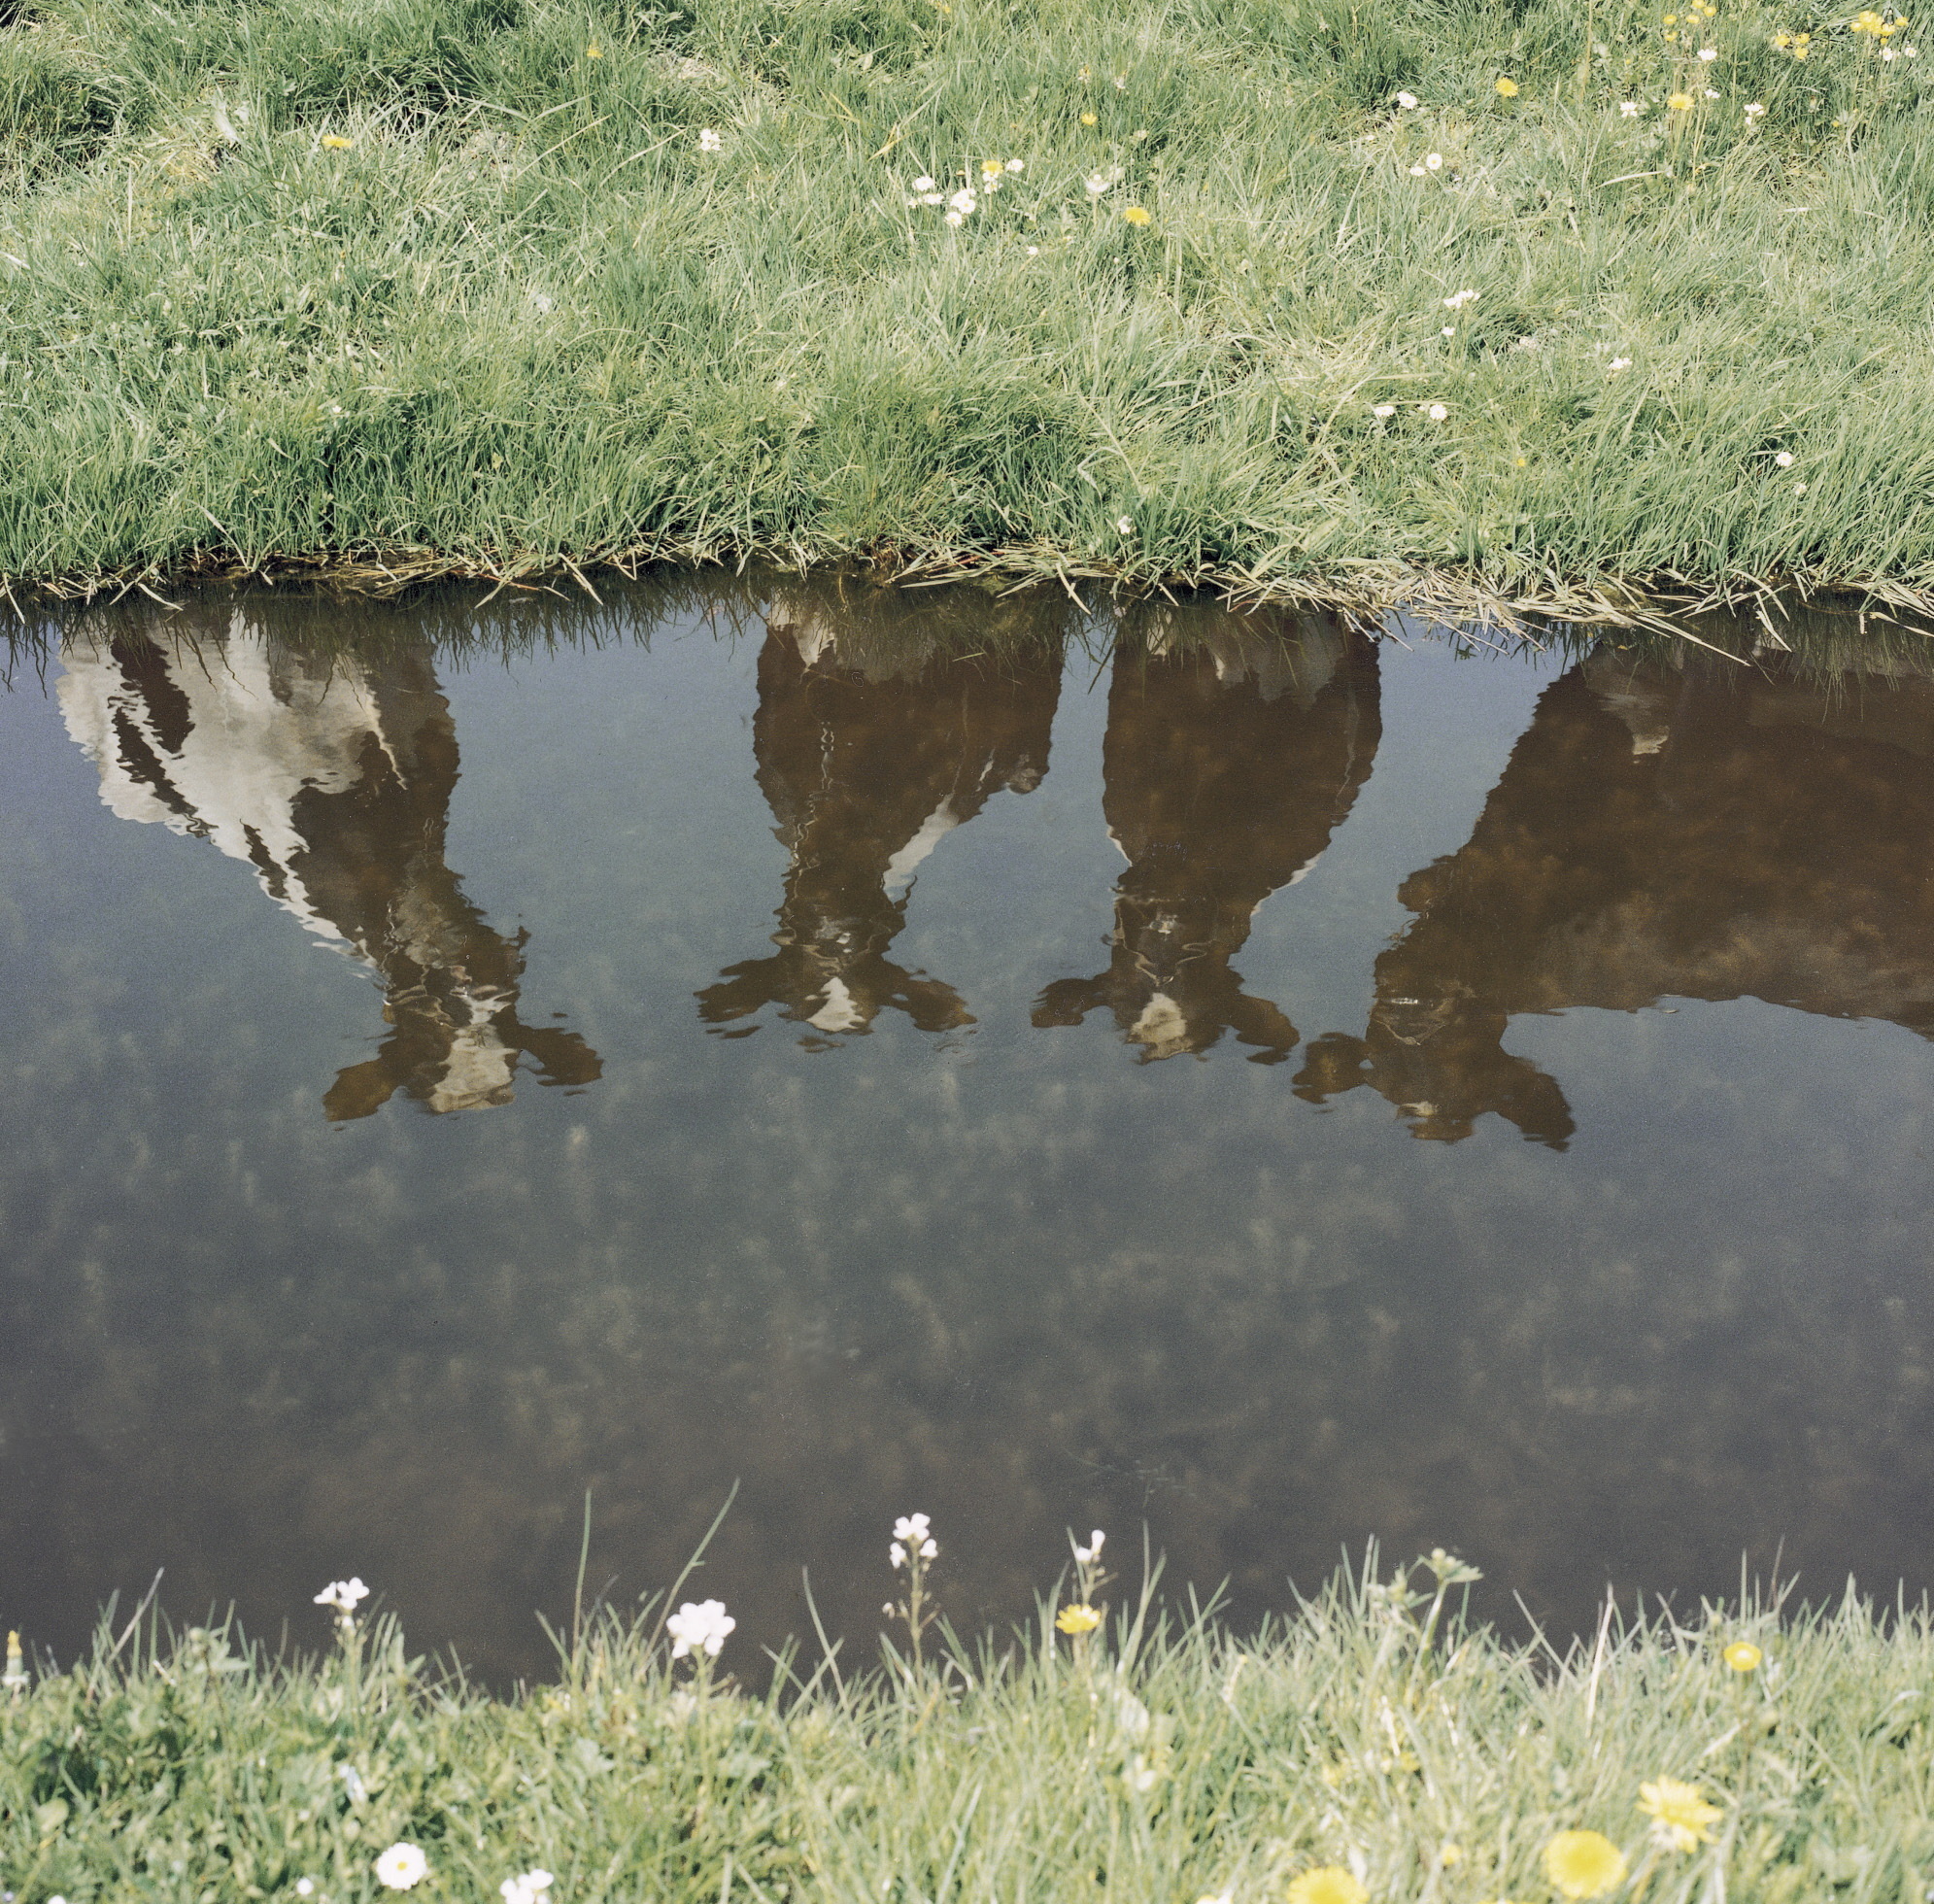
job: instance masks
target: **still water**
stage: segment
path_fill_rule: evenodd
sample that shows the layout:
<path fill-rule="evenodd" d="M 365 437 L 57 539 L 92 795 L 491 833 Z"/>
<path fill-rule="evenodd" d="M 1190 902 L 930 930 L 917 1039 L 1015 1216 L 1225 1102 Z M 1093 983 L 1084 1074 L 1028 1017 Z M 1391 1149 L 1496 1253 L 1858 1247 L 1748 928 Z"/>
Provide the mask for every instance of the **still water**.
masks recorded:
<path fill-rule="evenodd" d="M 586 1489 L 594 1503 L 589 1583 L 624 1603 L 671 1578 L 736 1479 L 739 1495 L 697 1583 L 740 1617 L 728 1666 L 808 1627 L 802 1569 L 830 1627 L 871 1649 L 895 1514 L 933 1514 L 944 1608 L 965 1628 L 1015 1618 L 1090 1526 L 1168 1552 L 1171 1581 L 1228 1585 L 1237 1618 L 1283 1606 L 1372 1535 L 1401 1556 L 1443 1543 L 1485 1568 L 1484 1612 L 1578 1628 L 1612 1583 L 1694 1600 L 1777 1565 L 1812 1596 L 1933 1581 L 1934 668 L 1904 639 L 1700 647 L 1553 638 L 1541 647 L 1177 604 L 1108 613 L 1074 602 L 685 576 L 583 600 L 454 596 L 394 608 L 265 596 L 78 612 L 17 643 L 0 708 L 0 1618 L 68 1654 L 108 1594 L 149 1584 L 178 1618 L 233 1601 L 252 1631 L 322 1644 L 321 1584 L 359 1572 L 409 1628 L 497 1680 L 546 1669 L 536 1612 L 568 1609 Z"/>

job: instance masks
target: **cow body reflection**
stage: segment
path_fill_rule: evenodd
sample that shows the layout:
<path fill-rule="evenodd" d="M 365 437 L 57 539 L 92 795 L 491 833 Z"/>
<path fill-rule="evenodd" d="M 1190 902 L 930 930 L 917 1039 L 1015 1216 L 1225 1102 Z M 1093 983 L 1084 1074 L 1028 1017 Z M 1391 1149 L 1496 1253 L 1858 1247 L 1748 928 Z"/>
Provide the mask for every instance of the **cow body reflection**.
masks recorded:
<path fill-rule="evenodd" d="M 1092 978 L 1063 978 L 1044 988 L 1033 1015 L 1036 1027 L 1070 1026 L 1104 1008 L 1144 1061 L 1205 1051 L 1229 1032 L 1260 1063 L 1279 1063 L 1295 1049 L 1299 1033 L 1276 1003 L 1247 995 L 1232 962 L 1247 940 L 1255 913 L 1272 894 L 1300 880 L 1320 857 L 1369 775 L 1380 732 L 1375 654 L 1372 644 L 1323 621 L 1277 626 L 1207 608 L 1156 610 L 1142 645 L 1116 652 L 1103 754 L 1104 812 L 1111 836 L 1129 863 L 1117 883 L 1109 967 Z"/>
<path fill-rule="evenodd" d="M 815 1050 L 866 1031 L 883 1011 L 899 1010 L 924 1032 L 944 1033 L 975 1022 L 965 1001 L 945 980 L 893 963 L 886 954 L 903 927 L 916 871 L 948 833 L 976 816 L 997 791 L 1029 792 L 1045 776 L 1061 674 L 1059 643 L 1037 642 L 1016 659 L 936 660 L 921 629 L 919 598 L 880 604 L 865 624 L 827 597 L 782 595 L 774 604 L 759 664 L 754 738 L 758 779 L 789 859 L 772 955 L 729 967 L 698 998 L 701 1018 L 722 1037 L 748 1037 L 766 1006 L 807 1029 L 799 1043 Z"/>
<path fill-rule="evenodd" d="M 322 1102 L 331 1121 L 368 1117 L 399 1091 L 434 1113 L 509 1103 L 520 1057 L 528 1057 L 545 1083 L 580 1085 L 600 1075 L 598 1056 L 571 1032 L 524 1026 L 518 1014 L 525 934 L 509 937 L 491 929 L 444 860 L 448 808 L 459 766 L 454 723 L 425 656 L 412 648 L 366 661 L 315 659 L 260 636 L 237 611 L 224 636 L 165 649 L 140 638 L 67 643 L 58 696 L 69 733 L 98 766 L 103 800 L 118 816 L 202 837 L 254 867 L 263 891 L 313 934 L 347 949 L 378 976 L 389 1029 L 373 1058 L 341 1071 Z"/>
<path fill-rule="evenodd" d="M 1934 887 L 1926 870 L 1934 831 L 1934 684 L 1917 676 L 1849 675 L 1823 687 L 1795 678 L 1785 663 L 1759 669 L 1629 661 L 1611 651 L 1575 667 L 1545 691 L 1466 846 L 1408 879 L 1399 894 L 1417 919 L 1376 962 L 1376 1001 L 1366 1037 L 1316 1039 L 1298 1084 L 1313 1100 L 1366 1084 L 1401 1107 L 1417 1137 L 1457 1140 L 1492 1111 L 1535 1140 L 1562 1148 L 1575 1125 L 1560 1084 L 1501 1046 L 1509 1017 L 1583 1006 L 1631 1011 L 1670 996 L 1717 1001 L 1748 996 L 1824 1016 L 1882 1018 L 1934 1036 Z"/>

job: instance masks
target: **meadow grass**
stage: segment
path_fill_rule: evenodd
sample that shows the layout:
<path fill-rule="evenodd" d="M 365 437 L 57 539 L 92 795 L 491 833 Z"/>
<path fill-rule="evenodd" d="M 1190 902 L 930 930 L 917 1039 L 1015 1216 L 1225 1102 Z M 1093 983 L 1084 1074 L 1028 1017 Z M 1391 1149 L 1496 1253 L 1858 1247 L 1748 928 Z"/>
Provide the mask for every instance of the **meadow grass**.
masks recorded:
<path fill-rule="evenodd" d="M 1431 571 L 1519 598 L 1646 577 L 1716 590 L 1757 579 L 1918 593 L 1934 583 L 1934 64 L 1890 10 L 1864 24 L 1808 0 L 1735 0 L 1686 14 L 1613 0 L 44 0 L 0 2 L 0 583 L 79 585 L 213 567 L 500 574 L 657 559 L 868 559 L 924 574 L 956 568 L 1375 594 Z"/>
<path fill-rule="evenodd" d="M 660 1618 L 601 1615 L 560 1646 L 557 1683 L 495 1697 L 410 1657 L 392 1621 L 359 1624 L 315 1662 L 271 1661 L 221 1630 L 191 1629 L 171 1642 L 138 1616 L 68 1672 L 12 1673 L 0 1721 L 0 1880 L 18 1900 L 315 1898 L 329 1904 L 383 1895 L 374 1861 L 394 1844 L 417 1846 L 428 1867 L 419 1896 L 495 1900 L 505 1880 L 547 1872 L 556 1904 L 600 1899 L 780 1900 L 1293 1899 L 1295 1904 L 1573 1897 L 1920 1902 L 1934 1867 L 1934 1626 L 1923 1607 L 1881 1618 L 1851 1592 L 1834 1609 L 1792 1616 L 1760 1597 L 1688 1617 L 1610 1609 L 1597 1636 L 1565 1649 L 1513 1645 L 1458 1619 L 1456 1563 L 1438 1556 L 1390 1577 L 1341 1575 L 1286 1621 L 1240 1640 L 1200 1607 L 1176 1614 L 1133 1591 L 1094 1633 L 1066 1637 L 1045 1603 L 1033 1629 L 968 1648 L 933 1633 L 920 1667 L 901 1639 L 870 1673 L 791 1657 L 737 1683 L 730 1641 L 717 1663 L 669 1660 Z M 1549 1861 L 1557 1834 L 1602 1833 L 1600 1884 Z M 1657 1821 L 1643 1803 L 1662 1779 L 1693 1786 Z"/>

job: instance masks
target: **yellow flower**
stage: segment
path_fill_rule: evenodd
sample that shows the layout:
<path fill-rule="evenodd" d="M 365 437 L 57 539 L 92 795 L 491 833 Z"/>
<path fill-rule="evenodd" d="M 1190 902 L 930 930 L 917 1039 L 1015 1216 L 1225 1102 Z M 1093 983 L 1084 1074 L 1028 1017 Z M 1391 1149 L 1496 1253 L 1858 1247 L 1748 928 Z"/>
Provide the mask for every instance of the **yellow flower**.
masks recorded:
<path fill-rule="evenodd" d="M 1000 159 L 985 159 L 981 162 L 980 169 L 983 176 L 989 178 L 996 178 L 1001 176 L 1005 168 Z"/>
<path fill-rule="evenodd" d="M 1507 77 L 1500 77 L 1495 84 L 1495 88 L 1500 96 L 1508 98 L 1518 96 L 1519 88 L 1515 82 Z"/>
<path fill-rule="evenodd" d="M 320 143 L 322 147 L 328 150 L 346 150 L 352 147 L 353 141 L 346 137 L 331 134 L 322 136 Z"/>
<path fill-rule="evenodd" d="M 1674 92 L 1668 96 L 1667 105 L 1670 110 L 1680 112 L 1691 111 L 1694 102 L 1689 94 L 1682 92 Z"/>
<path fill-rule="evenodd" d="M 1663 1777 L 1654 1783 L 1642 1784 L 1639 1809 L 1653 1819 L 1653 1838 L 1662 1848 L 1690 1853 L 1712 1838 L 1711 1825 L 1722 1816 L 1720 1809 L 1705 1801 L 1698 1786 Z"/>
<path fill-rule="evenodd" d="M 1094 1631 L 1102 1622 L 1102 1615 L 1090 1605 L 1074 1604 L 1064 1608 L 1056 1617 L 1055 1624 L 1061 1632 L 1070 1635 L 1082 1635 Z"/>
<path fill-rule="evenodd" d="M 603 56 L 601 49 L 594 43 L 587 47 L 587 57 L 594 60 L 600 60 Z"/>
<path fill-rule="evenodd" d="M 1080 122 L 1085 126 L 1091 127 L 1097 124 L 1097 116 L 1091 112 L 1084 112 L 1080 117 Z"/>
<path fill-rule="evenodd" d="M 1144 208 L 1137 205 L 1125 208 L 1123 216 L 1126 221 L 1137 226 L 1145 226 L 1151 222 L 1151 214 Z"/>
<path fill-rule="evenodd" d="M 1567 1898 L 1578 1900 L 1602 1896 L 1621 1884 L 1628 1873 L 1625 1858 L 1616 1847 L 1600 1832 L 1589 1830 L 1570 1830 L 1558 1833 L 1546 1847 L 1543 1860 L 1548 1880 Z"/>
<path fill-rule="evenodd" d="M 1440 1862 L 1442 1867 L 1448 1869 L 1461 1861 L 1464 1855 L 1462 1848 L 1454 1842 L 1447 1842 L 1442 1848 L 1440 1853 Z"/>
<path fill-rule="evenodd" d="M 1368 1904 L 1369 1893 L 1366 1887 L 1349 1870 L 1330 1865 L 1302 1872 L 1289 1886 L 1287 1892 L 1287 1904 Z"/>
<path fill-rule="evenodd" d="M 1757 1646 L 1747 1641 L 1737 1641 L 1723 1649 L 1722 1657 L 1726 1665 L 1738 1674 L 1747 1674 L 1756 1670 L 1763 1660 L 1763 1653 Z"/>

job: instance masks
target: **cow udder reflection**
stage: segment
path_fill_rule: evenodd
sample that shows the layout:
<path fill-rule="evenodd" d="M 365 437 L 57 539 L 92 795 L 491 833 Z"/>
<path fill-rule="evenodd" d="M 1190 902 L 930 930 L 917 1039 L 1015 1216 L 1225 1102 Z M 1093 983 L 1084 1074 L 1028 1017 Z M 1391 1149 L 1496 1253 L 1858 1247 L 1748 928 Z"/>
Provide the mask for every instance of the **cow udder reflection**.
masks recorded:
<path fill-rule="evenodd" d="M 1330 1036 L 1311 1041 L 1298 1093 L 1316 1102 L 1366 1084 L 1399 1106 L 1419 1138 L 1460 1140 L 1483 1112 L 1499 1114 L 1532 1139 L 1562 1149 L 1575 1124 L 1559 1083 L 1501 1045 L 1510 1016 L 1583 1006 L 1635 1011 L 1668 996 L 1716 1001 L 1747 996 L 1825 1016 L 1880 1018 L 1934 1036 L 1934 888 L 1925 871 L 1934 834 L 1934 683 L 1915 674 L 1847 675 L 1825 686 L 1795 678 L 1790 662 L 1752 670 L 1714 662 L 1632 663 L 1612 650 L 1574 668 L 1545 691 L 1465 847 L 1409 877 L 1399 893 L 1417 919 L 1376 964 L 1376 999 L 1365 1037 Z"/>
<path fill-rule="evenodd" d="M 1143 1062 L 1206 1051 L 1228 1030 L 1259 1064 L 1280 1063 L 1299 1042 L 1296 1028 L 1273 1002 L 1248 996 L 1231 962 L 1248 939 L 1254 914 L 1272 894 L 1300 880 L 1322 855 L 1371 771 L 1380 731 L 1374 646 L 1328 621 L 1242 617 L 1220 608 L 1152 609 L 1141 642 L 1116 651 L 1103 753 L 1103 807 L 1111 837 L 1129 863 L 1117 883 L 1109 968 L 1093 977 L 1060 979 L 1044 988 L 1032 1017 L 1037 1027 L 1070 1026 L 1105 1007 Z"/>
<path fill-rule="evenodd" d="M 698 996 L 700 1015 L 720 1037 L 749 1037 L 764 1006 L 809 1029 L 799 1041 L 807 1049 L 829 1048 L 842 1036 L 864 1034 L 885 1009 L 903 1011 L 920 1030 L 938 1034 L 975 1022 L 961 996 L 942 979 L 894 964 L 885 955 L 903 927 L 915 872 L 948 833 L 975 817 L 997 791 L 1029 792 L 1045 776 L 1061 674 L 1058 643 L 1043 643 L 1020 658 L 933 661 L 922 656 L 915 609 L 892 639 L 867 643 L 830 608 L 782 595 L 773 607 L 759 665 L 754 739 L 758 778 L 789 858 L 772 956 L 732 965 Z"/>
<path fill-rule="evenodd" d="M 314 659 L 272 641 L 238 613 L 203 646 L 124 637 L 100 645 L 70 639 L 57 691 L 68 732 L 99 768 L 102 799 L 118 816 L 210 839 L 227 856 L 251 863 L 264 891 L 314 935 L 345 946 L 380 978 L 389 1032 L 371 1059 L 342 1070 L 322 1101 L 333 1121 L 370 1116 L 399 1090 L 433 1113 L 510 1103 L 519 1056 L 528 1056 L 545 1084 L 581 1085 L 600 1076 L 599 1057 L 575 1033 L 525 1026 L 517 1015 L 526 934 L 508 937 L 491 929 L 444 861 L 448 807 L 459 765 L 454 722 L 424 655 L 403 650 L 369 661 Z"/>

